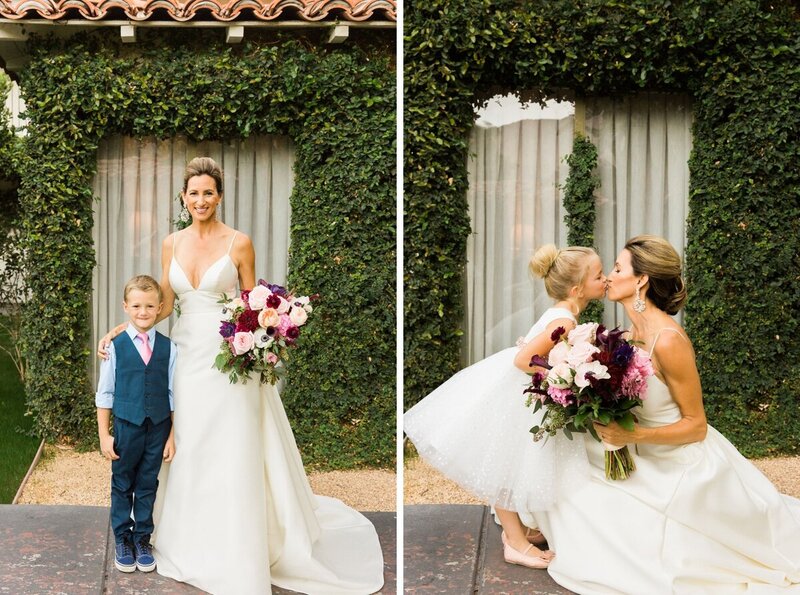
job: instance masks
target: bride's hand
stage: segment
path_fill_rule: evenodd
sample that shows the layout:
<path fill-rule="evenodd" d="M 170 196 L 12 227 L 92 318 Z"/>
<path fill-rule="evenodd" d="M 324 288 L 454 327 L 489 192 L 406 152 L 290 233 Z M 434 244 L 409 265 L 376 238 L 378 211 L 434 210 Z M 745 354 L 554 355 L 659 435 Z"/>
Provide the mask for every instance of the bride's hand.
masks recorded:
<path fill-rule="evenodd" d="M 108 333 L 102 337 L 98 343 L 97 354 L 99 358 L 104 360 L 108 359 L 107 347 L 113 339 L 127 328 L 127 324 L 124 323 L 117 326 Z"/>
<path fill-rule="evenodd" d="M 635 437 L 636 424 L 633 432 L 626 430 L 616 422 L 612 422 L 607 425 L 603 425 L 593 421 L 594 428 L 601 440 L 613 446 L 622 446 L 636 442 Z"/>

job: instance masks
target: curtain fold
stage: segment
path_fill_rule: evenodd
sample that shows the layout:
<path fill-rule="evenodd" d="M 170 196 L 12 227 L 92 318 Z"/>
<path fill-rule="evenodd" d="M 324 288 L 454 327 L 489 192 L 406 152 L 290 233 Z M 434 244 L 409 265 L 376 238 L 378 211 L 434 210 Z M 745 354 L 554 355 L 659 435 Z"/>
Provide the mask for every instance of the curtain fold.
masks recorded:
<path fill-rule="evenodd" d="M 568 168 L 564 159 L 572 150 L 573 128 L 572 117 L 558 120 L 523 120 L 498 127 L 473 127 L 470 140 L 468 203 L 473 230 L 467 242 L 466 306 L 467 326 L 464 349 L 464 363 L 472 363 L 513 344 L 551 304 L 541 280 L 532 280 L 528 273 L 528 262 L 537 247 L 548 242 L 561 246 L 567 241 L 560 187 L 566 180 Z"/>
<path fill-rule="evenodd" d="M 463 365 L 471 364 L 515 343 L 553 302 L 546 294 L 542 280 L 530 278 L 526 265 L 536 249 L 547 242 L 565 248 L 567 236 L 561 190 L 569 172 L 564 158 L 572 151 L 574 116 L 551 119 L 523 119 L 497 126 L 486 125 L 483 117 L 471 131 L 468 165 L 469 189 L 466 196 L 473 229 L 467 243 L 467 268 L 465 278 L 466 329 L 462 354 Z M 683 255 L 689 184 L 688 158 L 691 150 L 691 101 L 684 95 L 645 93 L 628 98 L 594 98 L 585 100 L 585 134 L 598 147 L 598 187 L 595 240 L 606 274 L 611 270 L 617 254 L 628 238 L 645 232 L 667 238 Z M 605 325 L 627 325 L 623 309 L 606 301 Z M 508 100 L 508 116 L 525 117 L 513 97 Z M 493 121 L 506 122 L 501 109 L 494 105 Z"/>
<path fill-rule="evenodd" d="M 223 168 L 225 184 L 219 217 L 225 223 L 247 234 L 252 240 L 256 255 L 256 277 L 283 284 L 287 277 L 290 214 L 289 199 L 293 185 L 294 149 L 289 137 L 271 136 L 252 137 L 244 141 L 192 143 L 181 137 L 165 140 L 146 139 L 142 140 L 118 136 L 102 140 L 97 150 L 97 172 L 92 183 L 95 197 L 93 235 L 96 263 L 93 274 L 92 326 L 92 346 L 104 333 L 125 320 L 122 304 L 124 284 L 135 275 L 144 273 L 161 280 L 161 242 L 174 230 L 181 206 L 177 196 L 182 188 L 184 167 L 193 157 L 210 156 Z M 170 320 L 165 320 L 156 327 L 163 332 L 169 334 Z M 99 366 L 96 358 L 92 358 L 95 380 Z"/>
<path fill-rule="evenodd" d="M 586 100 L 586 136 L 598 147 L 598 169 L 600 186 L 596 192 L 597 210 L 595 240 L 606 274 L 610 271 L 618 253 L 628 238 L 644 233 L 665 237 L 683 257 L 686 240 L 685 225 L 688 214 L 689 173 L 688 160 L 692 146 L 691 128 L 692 120 L 691 100 L 685 95 L 644 93 L 622 98 L 594 98 Z M 611 326 L 627 325 L 622 306 L 606 302 L 604 323 Z M 682 320 L 682 312 L 676 318 Z"/>

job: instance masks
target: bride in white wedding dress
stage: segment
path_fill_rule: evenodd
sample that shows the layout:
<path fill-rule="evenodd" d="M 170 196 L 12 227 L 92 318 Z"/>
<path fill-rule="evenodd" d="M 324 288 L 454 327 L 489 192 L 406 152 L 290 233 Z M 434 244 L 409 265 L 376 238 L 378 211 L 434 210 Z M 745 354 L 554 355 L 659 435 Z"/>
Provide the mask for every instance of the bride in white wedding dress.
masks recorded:
<path fill-rule="evenodd" d="M 368 519 L 339 500 L 313 495 L 276 387 L 251 379 L 245 384 L 230 384 L 227 375 L 211 367 L 220 344 L 221 295 L 237 296 L 236 286 L 247 290 L 255 285 L 254 254 L 249 238 L 216 220 L 215 211 L 222 198 L 222 171 L 210 158 L 196 158 L 186 168 L 183 197 L 193 221 L 190 227 L 166 237 L 162 247 L 164 306 L 160 319 L 170 314 L 177 295 L 181 313 L 170 337 L 179 348 L 174 379 L 176 453 L 173 462 L 162 465 L 155 507 L 154 553 L 159 573 L 216 594 L 269 594 L 271 584 L 303 593 L 363 595 L 379 591 L 383 583 L 383 559 L 376 531 Z"/>
<path fill-rule="evenodd" d="M 549 512 L 531 512 L 552 548 L 559 552 L 547 570 L 559 584 L 582 595 L 616 594 L 691 595 L 746 593 L 768 594 L 800 593 L 800 500 L 782 495 L 731 443 L 706 422 L 700 384 L 691 343 L 682 328 L 669 316 L 680 309 L 687 296 L 680 275 L 680 258 L 665 239 L 641 235 L 628 241 L 608 278 L 608 298 L 623 304 L 632 323 L 631 336 L 651 352 L 656 375 L 649 379 L 647 397 L 635 413 L 639 421 L 632 433 L 615 424 L 595 427 L 602 438 L 613 445 L 629 444 L 637 467 L 628 480 L 615 481 L 604 478 L 603 446 L 588 436 L 585 441 L 592 475 L 580 488 L 562 494 Z"/>

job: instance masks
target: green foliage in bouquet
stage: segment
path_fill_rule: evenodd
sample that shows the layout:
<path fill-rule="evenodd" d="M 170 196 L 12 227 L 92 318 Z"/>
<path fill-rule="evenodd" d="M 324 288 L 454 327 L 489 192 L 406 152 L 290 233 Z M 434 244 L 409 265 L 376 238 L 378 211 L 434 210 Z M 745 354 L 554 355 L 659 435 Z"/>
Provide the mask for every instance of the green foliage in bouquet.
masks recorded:
<path fill-rule="evenodd" d="M 687 233 L 687 329 L 694 342 L 710 420 L 748 456 L 800 452 L 800 298 L 800 102 L 800 24 L 796 4 L 787 0 L 692 0 L 654 3 L 647 0 L 548 1 L 485 0 L 433 0 L 407 4 L 405 14 L 405 306 L 406 405 L 412 405 L 458 369 L 463 301 L 463 278 L 469 222 L 466 203 L 468 135 L 474 119 L 473 107 L 500 91 L 515 93 L 525 100 L 579 96 L 605 96 L 650 91 L 685 92 L 694 99 L 694 144 L 690 162 L 690 209 Z"/>
<path fill-rule="evenodd" d="M 282 397 L 306 463 L 322 467 L 393 466 L 395 425 L 395 85 L 393 32 L 359 32 L 348 45 L 324 45 L 324 32 L 309 32 L 305 38 L 253 32 L 242 45 L 227 45 L 218 30 L 142 30 L 136 46 L 123 45 L 113 35 L 83 34 L 64 40 L 37 37 L 30 42 L 31 63 L 20 75 L 30 123 L 26 137 L 21 194 L 28 277 L 32 293 L 24 319 L 24 347 L 30 366 L 26 389 L 38 432 L 49 438 L 91 441 L 95 434 L 94 408 L 87 367 L 95 349 L 90 344 L 90 296 L 95 259 L 92 238 L 92 188 L 98 142 L 108 134 L 166 138 L 181 135 L 197 140 L 243 139 L 255 134 L 290 135 L 296 147 L 295 178 L 291 206 L 289 285 L 301 292 L 322 294 L 320 309 L 303 333 Z"/>

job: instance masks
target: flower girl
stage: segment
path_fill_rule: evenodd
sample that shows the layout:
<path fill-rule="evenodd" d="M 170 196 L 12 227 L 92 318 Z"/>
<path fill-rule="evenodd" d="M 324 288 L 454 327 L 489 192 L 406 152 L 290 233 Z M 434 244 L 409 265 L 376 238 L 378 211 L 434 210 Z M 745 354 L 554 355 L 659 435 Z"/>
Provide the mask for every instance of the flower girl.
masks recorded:
<path fill-rule="evenodd" d="M 559 251 L 553 244 L 538 249 L 529 264 L 530 272 L 543 279 L 547 293 L 555 302 L 536 322 L 518 347 L 509 347 L 460 371 L 404 414 L 404 430 L 422 458 L 442 473 L 493 507 L 503 529 L 504 558 L 506 562 L 534 568 L 546 568 L 554 554 L 536 547 L 545 545 L 545 537 L 525 526 L 518 513 L 550 510 L 559 490 L 567 489 L 589 472 L 583 440 L 569 441 L 561 434 L 535 444 L 529 430 L 537 421 L 525 402 L 524 389 L 529 382 L 530 360 L 536 354 L 546 357 L 554 345 L 551 334 L 560 325 L 568 331 L 577 326 L 576 318 L 591 300 L 601 299 L 605 291 L 605 281 L 599 256 L 591 248 L 571 247 Z"/>

